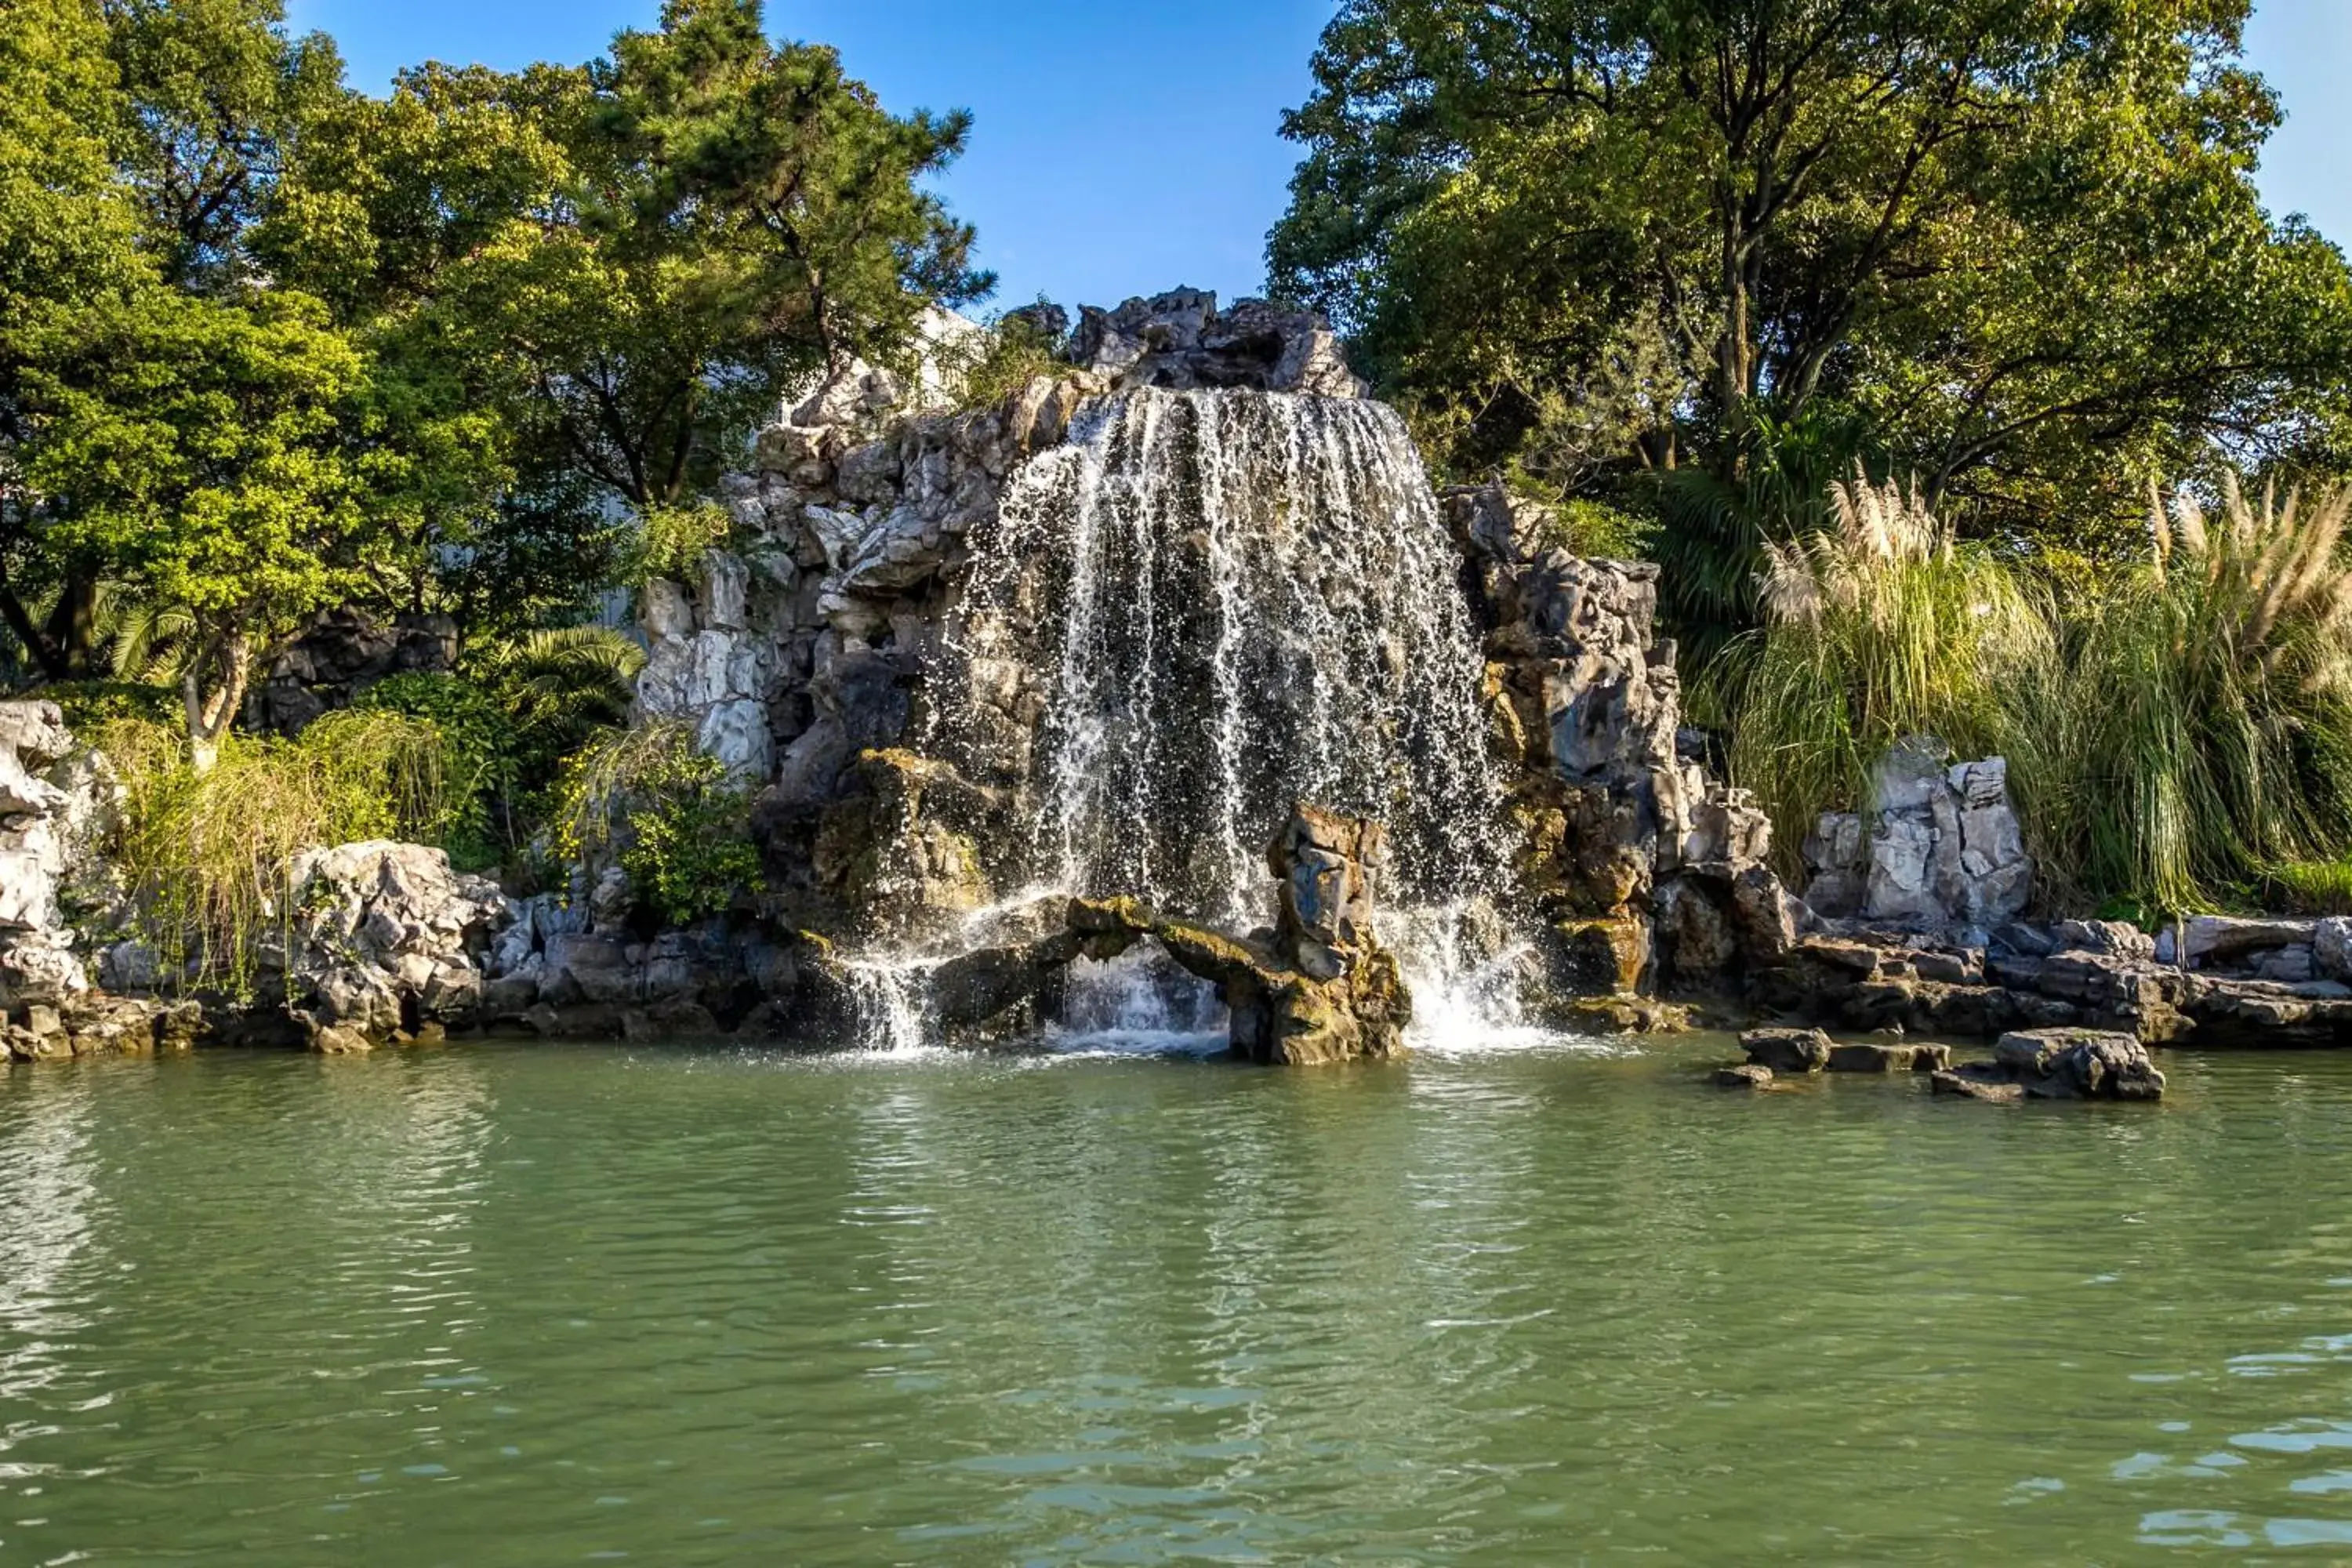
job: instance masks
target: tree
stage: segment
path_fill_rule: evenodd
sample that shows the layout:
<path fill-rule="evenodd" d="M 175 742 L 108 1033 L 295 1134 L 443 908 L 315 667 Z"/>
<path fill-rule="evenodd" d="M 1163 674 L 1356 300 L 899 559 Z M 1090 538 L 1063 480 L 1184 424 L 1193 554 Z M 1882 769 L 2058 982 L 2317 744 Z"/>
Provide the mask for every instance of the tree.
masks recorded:
<path fill-rule="evenodd" d="M 972 237 L 920 184 L 961 153 L 968 116 L 889 115 L 826 47 L 769 43 L 757 0 L 669 0 L 659 31 L 622 33 L 607 57 L 574 70 L 542 66 L 517 76 L 427 68 L 404 76 L 388 104 L 355 106 L 349 128 L 315 142 L 289 189 L 289 206 L 331 277 L 297 274 L 331 297 L 382 311 L 394 366 L 460 366 L 474 404 L 492 397 L 510 428 L 519 484 L 535 494 L 558 494 L 573 479 L 643 514 L 708 494 L 727 458 L 789 387 L 857 356 L 883 362 L 903 353 L 925 308 L 983 297 L 993 280 L 969 266 Z"/>
<path fill-rule="evenodd" d="M 257 276 L 248 242 L 268 209 L 288 156 L 313 122 L 348 100 L 340 56 L 324 34 L 292 38 L 286 31 L 284 0 L 100 0 L 107 21 L 107 47 L 129 109 L 119 125 L 122 174 L 143 211 L 148 244 L 166 282 L 200 291 L 234 289 Z"/>
<path fill-rule="evenodd" d="M 1316 56 L 1317 93 L 1285 126 L 1308 150 L 1269 253 L 1277 288 L 1331 310 L 1390 390 L 1450 419 L 1451 457 L 1477 466 L 1517 452 L 1550 398 L 1576 395 L 1650 321 L 1672 353 L 1638 405 L 1653 413 L 1619 457 L 1619 468 L 1699 464 L 1729 505 L 1772 430 L 1847 428 L 1875 466 L 1919 475 L 1933 501 L 1985 531 L 2114 539 L 2131 527 L 2146 479 L 2212 461 L 2218 448 L 2254 461 L 2345 458 L 2352 299 L 2342 256 L 2299 224 L 2270 221 L 2251 180 L 2279 105 L 2237 58 L 2249 0 L 1348 0 Z"/>
<path fill-rule="evenodd" d="M 258 664 L 318 610 L 365 594 L 382 542 L 343 434 L 365 375 L 363 360 L 308 296 L 268 293 L 234 304 L 155 287 L 92 319 L 79 321 L 74 378 L 37 377 L 33 390 L 46 426 L 28 468 L 34 488 L 67 500 L 51 529 L 56 547 L 102 561 L 154 601 L 178 607 L 194 625 L 181 682 L 196 767 L 208 770 Z"/>
<path fill-rule="evenodd" d="M 36 409 L 27 402 L 27 377 L 46 369 L 66 333 L 61 323 L 144 279 L 147 267 L 137 248 L 136 214 L 119 180 L 106 133 L 121 110 L 103 20 L 90 0 L 0 0 L 0 616 L 34 666 L 54 679 L 76 673 L 76 653 L 88 643 L 94 577 L 87 563 L 63 558 L 47 545 L 48 509 L 24 473 L 26 449 L 35 436 Z"/>

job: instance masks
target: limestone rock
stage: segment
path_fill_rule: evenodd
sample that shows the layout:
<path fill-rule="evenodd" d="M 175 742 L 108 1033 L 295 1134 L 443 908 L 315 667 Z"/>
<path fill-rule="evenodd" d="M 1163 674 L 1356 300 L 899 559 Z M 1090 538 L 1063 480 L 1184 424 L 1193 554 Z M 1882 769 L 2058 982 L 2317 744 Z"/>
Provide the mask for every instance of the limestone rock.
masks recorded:
<path fill-rule="evenodd" d="M 2165 1077 L 2156 1068 L 2145 1045 L 2129 1035 L 2090 1030 L 2059 1029 L 2014 1033 L 2002 1037 L 1996 1046 L 1996 1061 L 2034 1098 L 2151 1100 L 2163 1098 Z"/>
<path fill-rule="evenodd" d="M 2334 918 L 2318 921 L 2315 927 L 2314 946 L 2315 963 L 2321 974 L 2338 981 L 2352 981 L 2352 919 Z"/>
<path fill-rule="evenodd" d="M 2185 921 L 2183 962 L 2189 968 L 2226 967 L 2255 955 L 2288 947 L 2312 945 L 2317 937 L 2317 921 L 2298 920 L 2242 919 L 2220 916 L 2197 916 Z"/>
<path fill-rule="evenodd" d="M 1119 388 L 1153 387 L 1180 390 L 1232 388 L 1342 398 L 1364 396 L 1368 386 L 1348 368 L 1339 341 L 1328 321 L 1314 312 L 1279 307 L 1262 300 L 1244 300 L 1221 313 L 1214 293 L 1181 289 L 1155 298 L 1131 300 L 1113 310 L 1085 307 L 1068 349 L 1074 363 Z"/>
<path fill-rule="evenodd" d="M 496 931 L 507 921 L 508 901 L 487 879 L 455 875 L 443 851 L 415 845 L 373 841 L 308 852 L 290 869 L 294 913 L 281 978 L 288 1006 L 323 1030 L 350 1029 L 376 1041 L 431 1022 L 473 1022 L 483 997 L 483 968 Z"/>
<path fill-rule="evenodd" d="M 1823 1032 L 1812 1029 L 1773 1028 L 1752 1031 L 1741 1037 L 1740 1044 L 1750 1063 L 1784 1074 L 1813 1074 L 1829 1069 L 1836 1044 Z"/>

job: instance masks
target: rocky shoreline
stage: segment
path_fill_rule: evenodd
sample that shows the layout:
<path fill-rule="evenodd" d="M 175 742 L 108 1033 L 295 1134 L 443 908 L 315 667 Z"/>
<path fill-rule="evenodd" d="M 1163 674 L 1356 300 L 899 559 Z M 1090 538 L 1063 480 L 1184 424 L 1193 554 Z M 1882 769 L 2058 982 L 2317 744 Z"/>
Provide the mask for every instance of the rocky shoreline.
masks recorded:
<path fill-rule="evenodd" d="M 1087 316 L 1064 342 L 1068 368 L 976 411 L 906 410 L 887 373 L 854 366 L 758 438 L 752 471 L 722 482 L 735 530 L 684 579 L 650 583 L 642 596 L 641 717 L 681 723 L 754 795 L 765 891 L 683 930 L 653 923 L 613 858 L 572 868 L 567 887 L 520 900 L 417 845 L 322 847 L 292 866 L 271 926 L 233 984 L 188 955 L 159 952 L 102 850 L 121 802 L 110 767 L 39 700 L 0 705 L 0 1053 L 18 1061 L 244 1043 L 347 1053 L 463 1036 L 852 1041 L 886 954 L 914 955 L 935 1024 L 975 1043 L 1013 1037 L 1055 1014 L 1068 967 L 1150 944 L 1224 998 L 1238 1055 L 1268 1063 L 1386 1058 L 1398 1053 L 1412 1000 L 1370 912 L 1387 852 L 1381 826 L 1304 798 L 1267 861 L 1283 894 L 1276 925 L 1250 932 L 1169 919 L 1132 887 L 1018 908 L 1019 889 L 1049 884 L 1034 858 L 1041 753 L 1066 692 L 1028 637 L 1063 589 L 1044 560 L 1002 548 L 1015 477 L 1065 450 L 1087 412 L 1120 396 L 1241 399 L 1289 440 L 1328 439 L 1321 460 L 1409 479 L 1454 626 L 1472 672 L 1477 707 L 1446 742 L 1487 752 L 1508 907 L 1486 910 L 1529 954 L 1516 977 L 1529 1022 L 1588 1032 L 1675 1029 L 1695 1002 L 1728 1019 L 1945 1041 L 2092 1029 L 2157 1047 L 2227 1048 L 2352 1046 L 2352 921 L 2189 920 L 2159 940 L 2121 924 L 2026 921 L 2035 885 L 2000 760 L 1956 761 L 1925 739 L 1888 757 L 1866 810 L 1824 818 L 1804 845 L 1801 896 L 1773 872 L 1771 821 L 1709 766 L 1709 740 L 1685 725 L 1675 646 L 1657 635 L 1658 568 L 1571 554 L 1552 515 L 1489 487 L 1432 497 L 1400 424 L 1313 421 L 1363 394 L 1316 316 L 1183 291 Z M 1330 561 L 1293 557 L 1298 602 L 1368 596 Z M 370 674 L 347 659 L 302 687 L 348 694 Z M 1200 572 L 1215 542 L 1183 534 L 1171 573 Z M 418 658 L 418 635 L 379 638 L 387 669 Z M 1169 426 L 1234 406 L 1171 402 Z M 989 541 L 999 544 L 986 596 L 972 586 Z"/>

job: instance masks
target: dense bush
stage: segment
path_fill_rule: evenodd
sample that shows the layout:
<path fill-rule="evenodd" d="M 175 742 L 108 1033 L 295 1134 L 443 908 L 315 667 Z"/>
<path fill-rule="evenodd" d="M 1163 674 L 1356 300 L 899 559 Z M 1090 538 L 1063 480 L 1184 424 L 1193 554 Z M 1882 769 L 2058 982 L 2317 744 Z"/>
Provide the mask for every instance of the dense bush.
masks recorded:
<path fill-rule="evenodd" d="M 1957 542 L 1916 495 L 1859 479 L 1832 489 L 1834 530 L 1790 545 L 1766 544 L 1759 592 L 1768 626 L 1729 655 L 1738 669 L 1727 690 L 1736 720 L 1732 754 L 1735 779 L 1756 793 L 1778 823 L 1784 857 L 1791 855 L 1818 815 L 1867 799 L 1872 773 L 1890 747 L 1911 734 L 1936 734 L 1971 757 L 2000 752 L 2011 739 L 2020 683 L 2045 681 L 2055 648 L 2046 602 L 1984 547 Z"/>
<path fill-rule="evenodd" d="M 555 849 L 561 860 L 592 868 L 609 861 L 624 868 L 644 910 L 669 925 L 682 925 L 727 910 L 740 892 L 759 883 L 762 864 L 751 833 L 749 794 L 716 760 L 698 751 L 691 728 L 676 722 L 662 722 L 614 734 L 583 750 L 566 769 Z"/>
<path fill-rule="evenodd" d="M 2057 685 L 2021 710 L 2011 748 L 2031 789 L 2031 819 L 2050 870 L 2081 897 L 2126 897 L 2165 910 L 2194 906 L 2252 888 L 2289 865 L 2343 857 L 2352 838 L 2352 576 L 2336 561 L 2352 492 L 2333 492 L 2312 504 L 2268 494 L 2252 502 L 2225 479 L 2221 514 L 2210 519 L 2191 497 L 2154 511 L 2152 558 L 2123 575 L 2068 635 L 2068 658 Z"/>

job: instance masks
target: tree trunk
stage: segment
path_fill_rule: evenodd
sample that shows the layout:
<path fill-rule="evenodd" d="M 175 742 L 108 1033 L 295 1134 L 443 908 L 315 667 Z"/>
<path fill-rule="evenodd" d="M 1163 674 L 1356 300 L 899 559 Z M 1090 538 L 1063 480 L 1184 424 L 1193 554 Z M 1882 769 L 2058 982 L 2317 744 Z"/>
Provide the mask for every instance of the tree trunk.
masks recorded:
<path fill-rule="evenodd" d="M 59 679 L 91 679 L 100 672 L 94 668 L 97 636 L 98 582 L 94 574 L 83 570 L 69 570 L 47 624 L 46 637 L 60 666 Z"/>
<path fill-rule="evenodd" d="M 210 773 L 217 763 L 221 742 L 241 710 L 248 682 L 252 653 L 250 639 L 242 632 L 228 634 L 218 645 L 215 658 L 200 657 L 192 662 L 183 679 L 183 697 L 189 730 L 193 767 L 200 776 Z M 204 688 L 205 665 L 217 663 L 218 685 L 207 694 Z"/>

